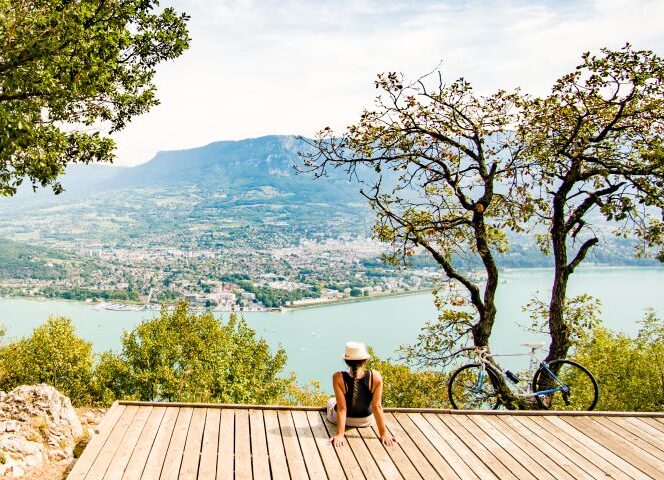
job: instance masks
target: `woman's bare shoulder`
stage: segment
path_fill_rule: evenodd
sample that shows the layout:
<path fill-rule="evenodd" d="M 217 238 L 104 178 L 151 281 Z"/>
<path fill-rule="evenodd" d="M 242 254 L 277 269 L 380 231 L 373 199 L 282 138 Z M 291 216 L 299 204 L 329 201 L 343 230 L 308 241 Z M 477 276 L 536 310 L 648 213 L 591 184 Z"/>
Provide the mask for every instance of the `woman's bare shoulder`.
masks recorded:
<path fill-rule="evenodd" d="M 382 381 L 382 377 L 379 371 L 377 370 L 372 370 L 373 380 L 374 382 L 381 383 Z"/>

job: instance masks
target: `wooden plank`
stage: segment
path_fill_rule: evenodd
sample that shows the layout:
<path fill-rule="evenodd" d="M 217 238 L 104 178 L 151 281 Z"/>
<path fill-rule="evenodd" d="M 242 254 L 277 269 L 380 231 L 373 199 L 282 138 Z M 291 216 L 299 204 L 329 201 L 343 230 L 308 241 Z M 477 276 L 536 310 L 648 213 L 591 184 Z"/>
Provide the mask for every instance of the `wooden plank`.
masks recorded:
<path fill-rule="evenodd" d="M 461 443 L 457 437 L 453 435 L 449 435 L 445 429 L 441 429 L 442 433 L 425 419 L 422 414 L 417 414 L 408 414 L 408 416 L 449 463 L 459 476 L 463 478 L 479 478 L 483 480 L 496 477 L 465 445 Z M 462 445 L 455 445 L 458 443 Z"/>
<path fill-rule="evenodd" d="M 398 439 L 398 445 L 403 454 L 412 464 L 422 478 L 429 479 L 442 478 L 428 460 L 415 443 L 392 414 L 386 414 L 386 421 L 389 422 L 391 432 Z M 452 475 L 446 478 L 458 480 L 458 478 L 438 453 L 431 447 L 430 447 L 438 457 L 438 461 L 444 463 L 450 471 Z M 389 452 L 399 468 L 401 468 L 398 459 L 397 452 L 390 450 Z M 402 472 L 405 478 L 407 476 Z"/>
<path fill-rule="evenodd" d="M 489 435 L 480 428 L 466 416 L 435 415 L 435 416 L 445 423 L 460 437 L 463 428 L 468 433 L 463 435 L 464 442 L 477 453 L 486 450 L 488 455 L 495 457 L 508 471 L 509 475 L 503 476 L 499 471 L 490 468 L 501 478 L 509 478 L 510 475 L 518 479 L 530 479 L 535 480 L 536 477 L 512 456 L 509 451 L 504 449 Z M 426 416 L 435 414 L 425 414 L 425 418 Z M 502 467 L 497 469 L 502 471 Z"/>
<path fill-rule="evenodd" d="M 293 423 L 299 442 L 309 477 L 313 479 L 318 479 L 327 478 L 326 472 L 309 424 L 307 417 L 306 412 L 302 411 L 291 411 Z"/>
<path fill-rule="evenodd" d="M 291 416 L 291 412 L 282 410 L 277 412 L 283 441 L 285 454 L 288 464 L 291 479 L 309 479 L 305 463 L 301 452 L 296 430 Z"/>
<path fill-rule="evenodd" d="M 342 479 L 346 477 L 338 457 L 335 451 L 335 447 L 331 445 L 329 436 L 322 419 L 320 413 L 311 411 L 306 412 L 309 424 L 328 478 L 333 479 Z"/>
<path fill-rule="evenodd" d="M 235 430 L 235 410 L 229 409 L 222 409 L 220 415 L 220 421 L 218 447 L 217 468 L 217 480 L 229 480 L 234 478 Z"/>
<path fill-rule="evenodd" d="M 419 428 L 414 422 L 410 414 L 404 413 L 395 413 L 394 418 L 417 446 L 437 472 L 443 478 L 454 478 L 473 479 L 477 478 L 476 476 L 458 456 L 454 450 L 449 447 L 444 441 L 427 422 L 422 423 L 426 427 L 424 431 Z"/>
<path fill-rule="evenodd" d="M 643 417 L 630 417 L 629 419 L 630 421 L 634 420 L 639 422 L 643 422 L 660 431 L 662 436 L 663 434 L 664 436 L 664 422 L 660 422 L 653 418 Z"/>
<path fill-rule="evenodd" d="M 83 480 L 88 473 L 90 468 L 96 459 L 99 453 L 105 444 L 118 420 L 124 412 L 127 407 L 116 403 L 111 407 L 102 420 L 98 435 L 94 435 L 77 461 L 68 476 L 67 480 Z"/>
<path fill-rule="evenodd" d="M 411 461 L 406 455 L 399 444 L 399 440 L 392 430 L 392 428 L 388 428 L 388 432 L 398 440 L 391 445 L 385 445 L 381 442 L 377 427 L 374 427 L 370 438 L 364 437 L 364 440 L 371 451 L 372 456 L 377 459 L 377 454 L 371 449 L 374 443 L 378 445 L 374 449 L 379 448 L 381 451 L 386 453 L 401 475 L 405 480 L 421 479 L 422 477 L 417 470 Z M 381 465 L 381 470 L 385 475 L 385 470 Z"/>
<path fill-rule="evenodd" d="M 235 415 L 235 478 L 241 480 L 252 478 L 251 444 L 249 423 L 248 410 L 236 410 Z"/>
<path fill-rule="evenodd" d="M 607 466 L 602 466 L 603 470 L 616 477 L 621 474 L 631 478 L 647 480 L 648 477 L 632 465 L 603 445 L 603 444 L 596 441 L 576 428 L 572 427 L 559 417 L 547 417 L 543 422 L 549 422 L 557 427 L 565 434 L 574 439 L 569 445 L 576 444 L 578 449 L 582 447 L 591 451 L 593 455 L 601 458 Z"/>
<path fill-rule="evenodd" d="M 504 431 L 506 435 L 524 448 L 529 448 L 529 455 L 536 459 L 539 464 L 546 468 L 553 474 L 556 479 L 590 479 L 595 478 L 555 448 L 557 443 L 555 437 L 551 438 L 549 433 L 542 429 L 531 430 L 523 424 L 517 420 L 517 417 L 505 416 L 495 417 L 491 419 L 495 424 L 498 429 Z M 599 474 L 600 478 L 605 477 L 601 471 Z M 537 433 L 539 432 L 543 434 L 544 438 Z M 523 442 L 517 439 L 522 438 Z M 593 465 L 592 469 L 596 470 Z"/>
<path fill-rule="evenodd" d="M 423 414 L 428 421 L 440 432 L 443 427 L 448 430 L 451 439 L 454 434 L 462 442 L 499 478 L 504 479 L 512 479 L 516 480 L 519 478 L 504 464 L 503 464 L 498 456 L 501 452 L 503 458 L 508 458 L 507 464 L 515 463 L 513 459 L 507 455 L 496 443 L 493 449 L 489 449 L 465 428 L 462 422 L 463 417 L 456 416 L 429 414 Z"/>
<path fill-rule="evenodd" d="M 404 457 L 398 444 L 394 444 L 390 446 L 384 446 L 379 437 L 376 428 L 363 428 L 358 430 L 374 460 L 378 466 L 383 476 L 387 479 L 396 479 L 400 478 L 417 479 L 421 478 L 408 459 Z M 388 451 L 397 451 L 402 453 L 401 457 L 402 463 L 398 465 Z"/>
<path fill-rule="evenodd" d="M 582 417 L 563 417 L 563 421 L 580 430 L 615 453 L 617 453 L 623 458 L 644 473 L 654 478 L 664 476 L 664 460 L 660 460 L 632 443 L 626 440 L 621 436 L 590 418 Z"/>
<path fill-rule="evenodd" d="M 104 446 L 100 451 L 90 469 L 88 475 L 84 478 L 95 480 L 101 480 L 105 474 L 118 448 L 121 444 L 122 440 L 130 426 L 140 407 L 132 406 L 128 406 L 124 411 L 122 415 L 116 423 Z"/>
<path fill-rule="evenodd" d="M 361 480 L 365 478 L 361 468 L 353 452 L 348 445 L 341 447 L 332 447 L 336 453 L 347 478 L 354 480 Z M 325 426 L 330 438 L 336 434 L 336 425 L 328 421 L 324 413 L 321 411 L 320 416 Z"/>
<path fill-rule="evenodd" d="M 136 447 L 141 433 L 154 407 L 135 407 L 139 408 L 118 447 L 103 478 L 109 480 L 121 480 L 132 454 Z"/>
<path fill-rule="evenodd" d="M 270 469 L 264 419 L 262 410 L 249 410 L 249 418 L 251 445 L 252 466 L 253 478 L 270 478 Z"/>
<path fill-rule="evenodd" d="M 159 478 L 175 423 L 179 413 L 179 408 L 168 407 L 161 422 L 140 479 L 149 480 L 153 480 Z"/>
<path fill-rule="evenodd" d="M 347 428 L 345 434 L 348 445 L 353 452 L 363 473 L 367 479 L 380 479 L 384 478 L 380 470 L 380 468 L 372 456 L 367 446 L 360 435 L 359 428 Z"/>
<path fill-rule="evenodd" d="M 221 410 L 217 409 L 209 408 L 206 411 L 206 416 L 202 442 L 200 464 L 198 474 L 198 480 L 215 480 L 217 464 L 217 454 L 219 438 L 219 431 Z"/>
<path fill-rule="evenodd" d="M 265 424 L 265 429 L 268 451 L 271 473 L 273 479 L 289 478 L 288 464 L 286 458 L 278 419 L 276 411 L 270 411 L 266 410 L 263 415 Z M 317 415 L 317 412 L 311 412 Z"/>
<path fill-rule="evenodd" d="M 611 421 L 640 438 L 654 447 L 664 453 L 664 438 L 659 438 L 663 435 L 658 435 L 655 430 L 654 434 L 646 429 L 639 426 L 638 427 L 631 422 L 624 418 L 610 418 Z"/>
<path fill-rule="evenodd" d="M 123 475 L 123 480 L 136 480 L 140 479 L 142 473 L 153 445 L 158 430 L 166 411 L 166 407 L 151 407 L 152 410 L 137 442 L 136 447 L 132 453 Z"/>
<path fill-rule="evenodd" d="M 539 480 L 555 480 L 555 478 L 550 472 L 551 465 L 558 467 L 546 457 L 542 458 L 542 454 L 526 440 L 515 432 L 510 431 L 507 427 L 500 431 L 493 423 L 491 417 L 484 417 L 477 415 L 468 415 L 467 419 L 475 424 L 525 468 L 531 474 Z"/>
<path fill-rule="evenodd" d="M 623 428 L 614 422 L 609 418 L 596 417 L 591 420 L 605 427 L 636 446 L 643 451 L 648 453 L 658 458 L 661 457 L 661 451 L 640 437 L 630 431 Z"/>
<path fill-rule="evenodd" d="M 186 438 L 178 480 L 196 480 L 198 476 L 199 465 L 201 456 L 201 450 L 203 439 L 203 434 L 206 422 L 206 409 L 196 408 L 193 412 Z"/>
<path fill-rule="evenodd" d="M 184 449 L 194 409 L 189 407 L 179 408 L 178 417 L 176 421 L 164 460 L 163 466 L 159 478 L 162 480 L 176 480 L 179 474 L 182 462 Z"/>
<path fill-rule="evenodd" d="M 610 420 L 622 426 L 633 433 L 660 450 L 664 452 L 664 437 L 659 430 L 636 418 L 619 418 Z"/>
<path fill-rule="evenodd" d="M 545 444 L 548 443 L 550 448 L 555 448 L 558 452 L 557 457 L 555 454 L 550 458 L 561 463 L 573 462 L 588 475 L 595 478 L 614 478 L 604 470 L 614 470 L 585 447 L 578 448 L 572 438 L 566 435 L 559 429 L 547 423 L 542 423 L 543 417 L 513 417 L 505 420 L 517 422 L 525 426 L 542 440 Z M 581 475 L 577 470 L 574 474 L 575 477 Z M 618 478 L 625 478 L 625 475 L 618 474 Z M 572 472 L 567 465 L 568 471 Z"/>

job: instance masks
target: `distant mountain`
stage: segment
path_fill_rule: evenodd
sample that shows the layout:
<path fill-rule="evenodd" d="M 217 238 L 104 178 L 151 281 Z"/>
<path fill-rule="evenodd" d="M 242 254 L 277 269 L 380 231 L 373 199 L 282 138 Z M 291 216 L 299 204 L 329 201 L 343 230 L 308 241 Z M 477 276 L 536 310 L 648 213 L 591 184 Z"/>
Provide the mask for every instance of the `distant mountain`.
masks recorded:
<path fill-rule="evenodd" d="M 322 201 L 331 202 L 359 200 L 358 187 L 341 172 L 333 172 L 330 177 L 317 182 L 309 175 L 298 174 L 293 167 L 301 162 L 297 152 L 306 149 L 306 144 L 293 136 L 266 136 L 258 138 L 235 141 L 220 141 L 202 147 L 184 150 L 160 152 L 149 162 L 132 168 L 127 168 L 99 185 L 101 190 L 111 190 L 147 187 L 162 187 L 195 186 L 204 191 L 243 192 L 256 189 L 280 198 L 290 197 L 295 201 Z"/>

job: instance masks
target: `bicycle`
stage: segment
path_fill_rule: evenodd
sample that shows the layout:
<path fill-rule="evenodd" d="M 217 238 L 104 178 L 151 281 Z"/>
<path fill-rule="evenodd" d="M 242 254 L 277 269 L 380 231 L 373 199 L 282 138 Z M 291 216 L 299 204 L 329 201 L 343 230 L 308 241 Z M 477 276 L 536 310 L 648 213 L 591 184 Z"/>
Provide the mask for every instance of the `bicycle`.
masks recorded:
<path fill-rule="evenodd" d="M 529 353 L 490 354 L 487 347 L 474 347 L 464 348 L 451 355 L 453 356 L 464 351 L 475 351 L 479 362 L 467 364 L 459 368 L 451 375 L 448 385 L 448 395 L 453 408 L 470 410 L 483 409 L 498 409 L 501 405 L 501 399 L 496 390 L 498 378 L 502 377 L 515 396 L 525 398 L 534 398 L 540 409 L 589 411 L 595 408 L 599 394 L 597 383 L 592 374 L 584 366 L 569 360 L 553 360 L 547 363 L 536 356 L 535 351 L 545 346 L 544 342 L 530 342 L 520 344 L 531 349 Z M 530 384 L 508 370 L 502 371 L 493 364 L 489 359 L 503 356 L 530 356 L 529 372 L 535 371 Z"/>

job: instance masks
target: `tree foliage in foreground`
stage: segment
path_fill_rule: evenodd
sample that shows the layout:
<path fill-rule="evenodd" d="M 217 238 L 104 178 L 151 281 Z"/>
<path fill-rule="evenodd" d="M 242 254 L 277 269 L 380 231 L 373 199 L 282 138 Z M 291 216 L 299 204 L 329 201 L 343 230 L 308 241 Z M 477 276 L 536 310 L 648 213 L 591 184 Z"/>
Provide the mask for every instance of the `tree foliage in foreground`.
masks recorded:
<path fill-rule="evenodd" d="M 379 370 L 384 382 L 384 387 L 382 399 L 384 407 L 421 408 L 450 408 L 447 393 L 447 375 L 438 371 L 426 370 L 420 371 L 414 370 L 405 365 L 395 363 L 378 358 L 372 351 L 372 357 L 367 364 L 367 368 Z"/>
<path fill-rule="evenodd" d="M 56 194 L 62 190 L 56 180 L 68 163 L 102 161 L 112 161 L 114 142 L 102 132 L 102 128 L 112 132 L 120 130 L 135 116 L 145 112 L 158 103 L 153 82 L 156 66 L 163 61 L 177 58 L 188 47 L 187 16 L 169 8 L 158 11 L 158 2 L 154 0 L 99 1 L 95 0 L 66 1 L 57 0 L 0 0 L 0 195 L 13 195 L 26 177 L 34 185 L 52 185 Z"/>
<path fill-rule="evenodd" d="M 601 327 L 595 328 L 593 332 L 580 340 L 571 356 L 575 360 L 587 367 L 597 379 L 600 389 L 600 395 L 597 409 L 603 411 L 664 411 L 664 321 L 656 317 L 653 311 L 649 311 L 641 323 L 641 328 L 635 338 Z"/>
<path fill-rule="evenodd" d="M 62 317 L 51 317 L 42 325 L 35 328 L 32 335 L 4 345 L 0 349 L 0 390 L 7 391 L 19 385 L 45 383 L 53 386 L 72 399 L 75 405 L 86 405 L 94 402 L 93 371 L 93 355 L 91 343 L 84 340 L 77 336 L 70 319 Z"/>
<path fill-rule="evenodd" d="M 266 341 L 256 337 L 255 331 L 248 327 L 245 321 L 232 313 L 228 322 L 224 323 L 214 317 L 211 312 L 200 314 L 190 311 L 187 303 L 179 303 L 171 313 L 164 308 L 159 317 L 143 322 L 132 331 L 123 333 L 122 350 L 119 354 L 104 354 L 97 368 L 97 378 L 105 397 L 150 400 L 256 404 L 274 403 L 286 393 L 290 380 L 279 376 L 286 362 L 285 350 L 279 348 L 273 356 Z"/>
<path fill-rule="evenodd" d="M 555 268 L 549 305 L 549 330 L 551 342 L 547 359 L 564 358 L 572 343 L 570 336 L 571 326 L 564 316 L 566 290 L 569 278 L 606 231 L 605 225 L 610 225 L 615 234 L 638 240 L 636 254 L 653 253 L 660 261 L 664 261 L 664 127 L 664 59 L 650 51 L 633 49 L 629 44 L 616 52 L 604 48 L 599 55 L 584 54 L 582 63 L 572 72 L 557 80 L 549 97 L 529 101 L 523 122 L 517 129 L 524 147 L 524 156 L 532 161 L 533 168 L 529 169 L 540 191 L 537 213 L 548 228 L 548 235 L 539 239 L 543 250 L 553 254 Z"/>
<path fill-rule="evenodd" d="M 550 95 L 542 99 L 501 91 L 486 97 L 476 95 L 464 79 L 446 85 L 442 80 L 432 85 L 432 75 L 409 83 L 395 73 L 379 75 L 376 84 L 379 94 L 374 108 L 363 113 L 358 121 L 340 135 L 324 128 L 304 155 L 304 169 L 322 178 L 330 168 L 340 168 L 369 184 L 361 191 L 377 214 L 374 236 L 392 246 L 391 262 L 404 263 L 417 251 L 425 251 L 437 262 L 450 284 L 438 289 L 439 322 L 430 324 L 419 344 L 407 352 L 411 359 L 419 355 L 422 362 L 447 360 L 446 354 L 470 339 L 475 346 L 488 346 L 496 316 L 495 296 L 499 285 L 496 257 L 508 249 L 507 235 L 512 231 L 541 231 L 543 225 L 547 233 L 532 234 L 544 252 L 553 254 L 555 269 L 547 315 L 551 342 L 547 359 L 565 358 L 571 345 L 572 318 L 565 317 L 567 284 L 570 276 L 606 231 L 638 240 L 637 254 L 653 254 L 664 261 L 664 253 L 655 251 L 664 243 L 664 61 L 652 52 L 635 50 L 629 45 L 619 51 L 602 50 L 598 56 L 583 54 L 583 63 L 555 83 Z M 487 275 L 484 285 L 457 265 L 462 258 L 473 257 Z M 501 395 L 510 396 L 500 380 Z M 467 298 L 470 308 L 462 305 Z"/>
<path fill-rule="evenodd" d="M 488 96 L 476 95 L 468 82 L 462 79 L 447 85 L 438 77 L 429 76 L 410 83 L 395 73 L 378 76 L 376 83 L 379 95 L 374 109 L 365 111 L 358 122 L 339 135 L 328 129 L 321 131 L 308 152 L 304 153 L 304 169 L 324 177 L 330 168 L 343 168 L 352 176 L 360 175 L 367 184 L 361 191 L 377 215 L 374 236 L 392 246 L 391 263 L 404 263 L 419 250 L 425 250 L 437 263 L 456 288 L 465 294 L 474 309 L 474 315 L 453 317 L 458 321 L 446 324 L 442 341 L 447 350 L 470 339 L 477 346 L 487 346 L 496 316 L 495 296 L 499 282 L 496 255 L 507 248 L 506 230 L 519 230 L 532 214 L 527 187 L 520 176 L 523 169 L 519 144 L 510 128 L 522 119 L 521 98 L 518 94 L 500 91 Z M 458 267 L 454 261 L 471 256 L 483 269 L 487 279 L 483 286 L 465 270 Z"/>

